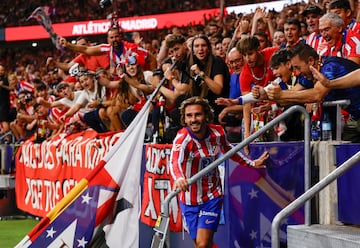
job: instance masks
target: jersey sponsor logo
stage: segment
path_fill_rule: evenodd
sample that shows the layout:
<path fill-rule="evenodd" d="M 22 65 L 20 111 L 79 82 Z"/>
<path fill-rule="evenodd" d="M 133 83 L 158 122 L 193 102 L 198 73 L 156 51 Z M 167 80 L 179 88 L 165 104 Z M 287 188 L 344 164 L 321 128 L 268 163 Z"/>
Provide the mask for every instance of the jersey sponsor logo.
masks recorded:
<path fill-rule="evenodd" d="M 218 217 L 218 214 L 214 212 L 210 212 L 204 211 L 201 210 L 199 214 L 199 217 L 203 216 L 207 216 Z"/>
<path fill-rule="evenodd" d="M 204 158 L 200 158 L 199 163 L 201 167 L 200 169 L 203 169 L 208 166 L 213 162 L 214 162 L 216 158 L 212 157 L 206 157 Z M 217 170 L 212 170 L 210 171 L 206 174 L 203 176 L 208 176 L 206 177 L 213 175 L 216 171 Z"/>

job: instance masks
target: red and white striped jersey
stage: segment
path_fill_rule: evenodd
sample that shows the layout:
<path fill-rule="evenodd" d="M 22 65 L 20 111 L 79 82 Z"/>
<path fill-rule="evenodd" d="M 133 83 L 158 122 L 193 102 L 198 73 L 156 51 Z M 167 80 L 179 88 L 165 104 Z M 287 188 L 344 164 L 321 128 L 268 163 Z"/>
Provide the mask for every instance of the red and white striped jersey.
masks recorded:
<path fill-rule="evenodd" d="M 34 93 L 35 89 L 34 85 L 32 85 L 34 84 L 23 79 L 18 82 L 17 90 L 19 91 L 23 91 L 31 93 Z"/>
<path fill-rule="evenodd" d="M 110 62 L 110 68 L 116 68 L 117 65 L 127 63 L 127 58 L 130 56 L 136 55 L 137 62 L 140 66 L 145 67 L 146 63 L 146 59 L 148 55 L 148 51 L 137 45 L 129 42 L 123 41 L 123 48 L 121 54 L 118 53 L 114 51 L 112 45 L 108 44 L 102 44 L 100 45 L 102 53 L 106 54 L 109 56 Z"/>
<path fill-rule="evenodd" d="M 354 17 L 349 23 L 347 26 L 347 29 L 350 30 L 351 30 L 356 33 L 360 33 L 360 22 L 356 21 L 356 20 Z"/>
<path fill-rule="evenodd" d="M 220 153 L 225 153 L 232 148 L 226 138 L 224 129 L 220 125 L 208 124 L 208 132 L 205 138 L 199 141 L 191 132 L 188 128 L 182 128 L 177 134 L 176 138 L 174 140 L 170 160 L 171 161 L 170 168 L 172 176 L 175 180 L 181 177 L 188 179 L 203 169 L 217 159 Z M 185 204 L 190 205 L 198 205 L 216 197 L 222 195 L 221 182 L 218 168 L 217 168 L 208 173 L 195 183 L 189 186 L 189 191 L 179 193 L 180 200 Z M 230 158 L 244 166 L 253 166 L 254 162 L 241 153 L 237 153 Z"/>
<path fill-rule="evenodd" d="M 327 46 L 327 42 L 325 40 L 322 36 L 321 34 L 318 34 L 314 32 L 308 36 L 306 40 L 306 44 L 310 45 L 311 47 L 315 49 L 318 54 L 320 54 L 321 50 L 322 50 Z"/>
<path fill-rule="evenodd" d="M 350 30 L 345 30 L 340 40 L 338 40 L 334 46 L 330 46 L 329 44 L 320 52 L 320 56 L 333 56 L 345 58 L 356 57 L 360 57 L 360 34 L 354 32 Z"/>

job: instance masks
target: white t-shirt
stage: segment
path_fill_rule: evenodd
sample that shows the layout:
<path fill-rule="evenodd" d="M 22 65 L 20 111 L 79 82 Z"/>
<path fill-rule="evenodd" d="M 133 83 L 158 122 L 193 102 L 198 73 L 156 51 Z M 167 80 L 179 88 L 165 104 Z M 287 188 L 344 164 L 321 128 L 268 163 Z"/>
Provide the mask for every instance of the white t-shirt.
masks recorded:
<path fill-rule="evenodd" d="M 59 100 L 58 101 L 62 104 L 68 106 L 69 108 L 73 107 L 76 103 L 78 99 L 82 93 L 82 91 L 76 91 L 74 92 L 74 96 L 73 100 L 71 100 L 67 98 L 65 98 L 65 97 Z"/>
<path fill-rule="evenodd" d="M 90 108 L 87 108 L 88 104 L 96 100 L 106 100 L 106 89 L 105 87 L 101 87 L 101 91 L 99 95 L 98 91 L 99 87 L 97 82 L 96 81 L 94 86 L 95 86 L 93 91 L 85 90 L 81 91 L 81 93 L 76 102 L 76 104 L 80 104 L 83 108 L 81 110 L 85 109 L 84 110 L 84 112 L 87 112 L 94 109 Z"/>

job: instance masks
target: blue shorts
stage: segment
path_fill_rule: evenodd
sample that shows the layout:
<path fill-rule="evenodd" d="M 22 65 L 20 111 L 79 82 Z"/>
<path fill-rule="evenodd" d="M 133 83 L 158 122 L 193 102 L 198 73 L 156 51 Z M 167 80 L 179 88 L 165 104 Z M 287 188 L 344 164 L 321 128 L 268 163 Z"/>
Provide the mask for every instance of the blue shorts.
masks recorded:
<path fill-rule="evenodd" d="M 182 215 L 184 221 L 191 238 L 195 241 L 197 234 L 197 230 L 200 228 L 208 229 L 216 232 L 219 224 L 221 208 L 222 206 L 222 197 L 218 197 L 200 205 L 192 206 L 183 204 L 181 201 L 180 204 Z"/>

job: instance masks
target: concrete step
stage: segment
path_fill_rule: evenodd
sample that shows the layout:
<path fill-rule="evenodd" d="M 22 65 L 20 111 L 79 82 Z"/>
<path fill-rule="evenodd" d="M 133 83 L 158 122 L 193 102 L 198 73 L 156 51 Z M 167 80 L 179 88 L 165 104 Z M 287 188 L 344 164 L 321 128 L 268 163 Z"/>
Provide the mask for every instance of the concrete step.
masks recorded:
<path fill-rule="evenodd" d="M 303 225 L 296 225 L 288 226 L 287 233 L 287 240 L 288 248 L 360 248 L 360 227 L 337 225 L 320 225 L 316 224 L 316 225 L 307 226 Z"/>

